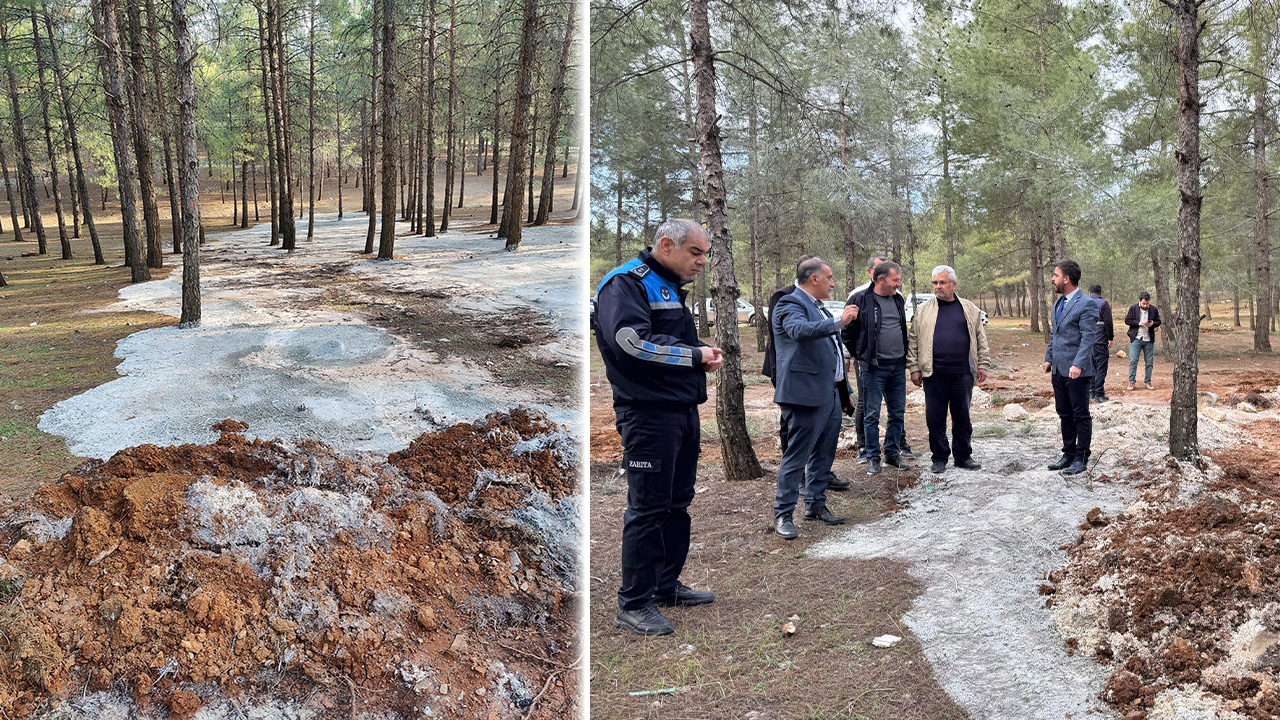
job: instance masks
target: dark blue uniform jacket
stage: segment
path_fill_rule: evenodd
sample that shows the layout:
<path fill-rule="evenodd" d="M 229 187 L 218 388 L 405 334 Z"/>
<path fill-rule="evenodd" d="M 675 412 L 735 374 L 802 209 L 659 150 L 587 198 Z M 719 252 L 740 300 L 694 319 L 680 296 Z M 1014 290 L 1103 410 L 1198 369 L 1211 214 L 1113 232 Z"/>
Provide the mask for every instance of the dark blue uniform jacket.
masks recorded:
<path fill-rule="evenodd" d="M 613 391 L 615 406 L 677 409 L 706 402 L 706 376 L 702 366 L 703 359 L 693 317 L 685 305 L 686 291 L 681 287 L 687 283 L 661 265 L 647 250 L 642 250 L 637 258 L 609 272 L 598 287 L 592 325 Z"/>

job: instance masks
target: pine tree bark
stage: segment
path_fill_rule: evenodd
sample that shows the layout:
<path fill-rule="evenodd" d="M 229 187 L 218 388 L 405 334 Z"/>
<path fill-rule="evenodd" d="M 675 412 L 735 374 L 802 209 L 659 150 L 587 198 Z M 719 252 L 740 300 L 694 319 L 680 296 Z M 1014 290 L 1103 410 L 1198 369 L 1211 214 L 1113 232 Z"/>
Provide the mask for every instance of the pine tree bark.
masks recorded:
<path fill-rule="evenodd" d="M 752 302 L 756 310 L 756 320 L 755 324 L 757 351 L 762 352 L 766 351 L 767 331 L 767 321 L 761 311 L 765 306 L 762 297 L 760 252 L 761 238 L 759 159 L 758 136 L 758 105 L 755 99 L 755 81 L 751 80 L 750 87 L 748 129 L 748 165 L 747 174 L 748 190 L 750 250 Z"/>
<path fill-rule="evenodd" d="M 1198 13 L 1201 0 L 1162 0 L 1172 11 L 1177 37 L 1175 56 L 1179 71 L 1179 146 L 1175 154 L 1178 164 L 1179 216 L 1179 237 L 1180 253 L 1175 263 L 1179 278 L 1177 306 L 1174 310 L 1174 324 L 1177 329 L 1177 346 L 1174 358 L 1173 387 L 1170 408 L 1169 451 L 1176 459 L 1189 460 L 1199 455 L 1197 405 L 1199 320 L 1198 315 L 1201 268 L 1200 239 L 1200 218 L 1202 201 L 1200 144 L 1199 39 L 1201 29 Z"/>
<path fill-rule="evenodd" d="M 1272 352 L 1269 334 L 1271 299 L 1271 277 L 1268 217 L 1269 208 L 1266 154 L 1268 125 L 1266 89 L 1267 81 L 1266 70 L 1268 58 L 1264 50 L 1261 0 L 1253 0 L 1251 12 L 1255 20 L 1253 31 L 1253 49 L 1255 69 L 1259 76 L 1253 79 L 1254 91 L 1253 133 L 1254 137 L 1254 185 L 1255 193 L 1253 286 L 1250 291 L 1258 298 L 1259 317 L 1252 323 L 1255 352 Z"/>
<path fill-rule="evenodd" d="M 561 47 L 550 96 L 550 112 L 545 150 L 544 164 L 537 212 L 533 224 L 537 226 L 546 224 L 551 209 L 555 174 L 555 152 L 561 124 L 568 66 L 574 38 L 574 30 L 577 10 L 576 5 L 570 4 L 564 37 Z"/>
<path fill-rule="evenodd" d="M 500 143 L 499 139 L 500 127 L 500 98 L 501 78 L 495 71 L 494 83 L 493 134 L 493 141 L 491 145 L 492 155 L 492 185 L 491 214 L 488 224 L 497 224 L 499 220 L 499 153 Z"/>
<path fill-rule="evenodd" d="M 337 144 L 337 194 L 338 216 L 339 220 L 343 219 L 344 214 L 343 201 L 343 192 L 344 174 L 343 153 L 341 119 L 341 98 L 339 97 L 335 103 L 335 133 Z"/>
<path fill-rule="evenodd" d="M 121 209 L 126 264 L 131 268 L 131 282 L 150 281 L 150 271 L 146 264 L 137 219 L 137 173 L 134 154 L 131 147 L 133 130 L 126 107 L 127 102 L 123 76 L 125 71 L 119 41 L 116 0 L 93 0 L 98 27 L 99 47 L 99 60 L 104 80 L 104 100 L 107 107 L 117 171 L 118 191 Z"/>
<path fill-rule="evenodd" d="M 533 116 L 530 130 L 527 187 L 527 223 L 532 223 L 534 216 L 534 169 L 536 165 L 536 155 L 538 120 L 539 109 L 536 103 L 537 91 L 536 85 L 531 101 L 533 106 Z"/>
<path fill-rule="evenodd" d="M 427 37 L 426 106 L 426 165 L 424 171 L 425 196 L 423 221 L 421 227 L 424 236 L 432 237 L 436 236 L 434 211 L 435 201 L 435 182 L 436 160 L 435 129 L 436 79 L 436 0 L 428 0 L 428 33 Z"/>
<path fill-rule="evenodd" d="M 36 60 L 42 118 L 47 152 L 49 159 L 53 202 L 58 225 L 61 255 L 64 260 L 72 259 L 72 250 L 65 224 L 58 184 L 57 157 L 58 155 L 53 138 L 53 133 L 49 110 L 49 94 L 46 81 L 44 56 L 41 47 L 39 22 L 37 13 L 33 6 L 31 13 L 34 52 Z"/>
<path fill-rule="evenodd" d="M 533 83 L 533 68 L 536 52 L 536 34 L 538 22 L 538 11 L 537 0 L 523 0 L 522 32 L 518 64 L 518 76 L 515 102 L 513 108 L 513 126 L 509 156 L 506 194 L 509 200 L 503 212 L 497 236 L 506 239 L 505 250 L 517 251 L 522 237 L 522 217 L 524 209 L 525 151 L 529 142 L 528 115 L 532 103 Z"/>
<path fill-rule="evenodd" d="M 711 239 L 711 271 L 714 282 L 711 293 L 718 318 L 724 319 L 716 324 L 716 343 L 723 352 L 723 363 L 719 372 L 716 392 L 717 418 L 725 477 L 730 481 L 755 479 L 764 475 L 751 443 L 746 422 L 741 361 L 735 305 L 739 293 L 734 271 L 733 248 L 729 227 L 716 102 L 715 73 L 706 0 L 690 0 L 691 47 L 697 94 L 698 135 L 701 152 L 701 176 L 706 200 L 707 226 Z"/>
<path fill-rule="evenodd" d="M 196 153 L 196 116 L 193 74 L 194 55 L 189 33 L 185 0 L 171 0 L 177 61 L 176 65 L 177 97 L 179 108 L 179 148 L 181 208 L 184 238 L 193 239 L 199 236 L 201 226 L 198 179 L 198 159 Z M 184 242 L 183 250 L 182 305 L 180 327 L 193 327 L 201 321 L 201 308 L 198 242 Z"/>
<path fill-rule="evenodd" d="M 311 240 L 314 234 L 316 185 L 315 180 L 315 97 L 317 90 L 315 78 L 315 16 L 316 8 L 314 0 L 311 1 L 309 11 L 309 78 L 308 101 L 308 220 L 307 239 Z"/>
<path fill-rule="evenodd" d="M 0 137 L 0 169 L 3 173 L 3 179 L 5 187 L 6 200 L 9 210 L 15 242 L 23 242 L 22 232 L 18 216 L 18 212 L 16 199 L 17 193 L 15 193 L 10 180 L 7 157 L 4 147 L 3 139 Z"/>
<path fill-rule="evenodd" d="M 160 239 L 160 224 L 154 186 L 153 156 L 150 143 L 151 133 L 146 86 L 146 72 L 144 60 L 139 0 L 126 0 L 130 67 L 125 76 L 134 131 L 133 135 L 146 237 L 147 265 L 152 268 L 160 268 L 163 264 L 163 252 Z"/>
<path fill-rule="evenodd" d="M 47 253 L 47 240 L 40 212 L 31 157 L 23 123 L 16 76 L 14 70 L 14 63 L 9 62 L 8 29 L 4 20 L 0 19 L 0 50 L 6 60 L 5 64 L 13 118 L 12 123 L 16 149 L 18 154 L 21 191 L 24 195 L 25 202 L 30 208 L 30 216 L 29 227 L 33 228 L 37 236 L 38 252 L 42 255 Z"/>
<path fill-rule="evenodd" d="M 393 259 L 395 233 L 396 191 L 396 144 L 395 140 L 396 118 L 396 80 L 395 67 L 396 57 L 395 36 L 396 32 L 394 0 L 382 0 L 383 9 L 382 28 L 382 107 L 383 111 L 382 134 L 382 170 L 383 174 L 382 189 L 382 226 L 377 258 L 388 260 Z"/>
<path fill-rule="evenodd" d="M 293 211 L 294 191 L 292 125 L 290 115 L 290 104 L 287 93 L 287 66 L 288 54 L 283 43 L 283 9 L 281 0 L 268 0 L 267 26 L 269 37 L 268 48 L 273 80 L 272 88 L 277 127 L 277 142 L 280 202 L 279 218 L 282 249 L 292 253 L 296 247 L 296 226 Z"/>
<path fill-rule="evenodd" d="M 154 86 L 154 113 L 160 128 L 162 142 L 165 179 L 171 215 L 172 248 L 175 253 L 182 252 L 182 229 L 179 191 L 175 177 L 173 142 L 173 124 L 172 117 L 162 100 L 165 96 L 161 70 L 161 56 L 159 37 L 159 16 L 156 10 L 154 0 L 146 0 L 147 30 L 152 57 L 151 67 Z M 246 65 L 250 61 L 246 57 Z"/>
<path fill-rule="evenodd" d="M 365 189 L 366 207 L 368 222 L 366 233 L 366 241 L 363 254 L 373 254 L 377 225 L 377 216 L 375 184 L 378 149 L 378 89 L 380 73 L 380 35 L 382 31 L 382 17 L 384 4 L 382 0 L 373 0 L 373 9 L 374 19 L 371 30 L 371 80 L 369 106 L 370 114 L 368 141 L 368 170 Z"/>
<path fill-rule="evenodd" d="M 448 112 L 446 126 L 446 171 L 445 190 L 439 233 L 448 232 L 451 213 L 456 157 L 455 139 L 457 82 L 456 77 L 456 12 L 457 0 L 450 1 L 449 58 Z"/>
<path fill-rule="evenodd" d="M 269 246 L 275 247 L 280 244 L 278 196 L 276 191 L 278 171 L 276 164 L 275 126 L 273 110 L 270 100 L 268 46 L 264 18 L 264 10 L 259 3 L 256 7 L 259 31 L 259 54 L 261 73 L 261 91 L 264 119 L 264 128 L 267 141 L 268 171 L 266 181 L 270 213 L 271 228 Z"/>

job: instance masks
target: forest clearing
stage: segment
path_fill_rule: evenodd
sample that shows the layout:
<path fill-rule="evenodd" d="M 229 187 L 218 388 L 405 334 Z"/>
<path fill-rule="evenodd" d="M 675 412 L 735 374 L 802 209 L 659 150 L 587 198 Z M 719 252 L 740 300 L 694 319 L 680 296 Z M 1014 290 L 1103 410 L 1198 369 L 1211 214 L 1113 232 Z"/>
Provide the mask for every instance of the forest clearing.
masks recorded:
<path fill-rule="evenodd" d="M 983 471 L 930 474 L 920 393 L 908 400 L 906 435 L 919 454 L 912 470 L 869 476 L 852 455 L 852 429 L 845 428 L 834 472 L 852 484 L 849 492 L 827 494 L 835 513 L 850 518 L 847 530 L 805 522 L 796 546 L 773 535 L 770 524 L 778 448 L 778 413 L 768 379 L 749 371 L 745 378 L 748 428 L 767 473 L 755 482 L 728 482 L 719 463 L 713 397 L 702 407 L 704 443 L 692 513 L 694 538 L 684 581 L 718 595 L 712 606 L 673 610 L 677 635 L 642 642 L 613 630 L 620 516 L 626 496 L 607 383 L 596 359 L 592 372 L 592 717 L 806 717 L 937 718 L 1271 718 L 1278 712 L 1275 615 L 1280 552 L 1275 536 L 1280 469 L 1276 446 L 1280 400 L 1280 361 L 1251 353 L 1250 331 L 1207 323 L 1201 365 L 1203 458 L 1196 464 L 1150 459 L 1164 455 L 1171 371 L 1163 356 L 1156 361 L 1155 390 L 1123 391 L 1127 361 L 1112 359 L 1108 404 L 1093 405 L 1095 464 L 1086 478 L 1067 479 L 1043 467 L 1057 457 L 1060 439 L 1039 336 L 1014 319 L 993 318 L 988 330 L 995 362 L 992 377 L 974 397 L 975 455 Z M 885 633 L 906 638 L 890 650 L 873 647 L 870 640 Z M 747 350 L 743 366 L 757 369 L 764 355 Z M 629 696 L 629 692 L 675 688 L 673 695 Z"/>
<path fill-rule="evenodd" d="M 0 510 L 0 715 L 17 718 L 257 718 L 558 717 L 576 712 L 582 647 L 577 638 L 580 433 L 575 379 L 583 342 L 575 288 L 582 143 L 574 107 L 574 6 L 563 3 L 355 2 L 169 3 L 94 1 L 0 7 L 4 102 L 0 154 L 6 214 L 0 221 L 0 479 L 7 498 Z"/>

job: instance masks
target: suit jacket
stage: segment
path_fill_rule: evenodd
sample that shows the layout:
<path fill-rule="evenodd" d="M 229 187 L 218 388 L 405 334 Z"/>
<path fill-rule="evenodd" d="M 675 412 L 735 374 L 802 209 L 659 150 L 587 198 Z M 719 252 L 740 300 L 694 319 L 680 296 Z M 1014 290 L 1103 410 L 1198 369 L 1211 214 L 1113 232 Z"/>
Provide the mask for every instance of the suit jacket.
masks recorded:
<path fill-rule="evenodd" d="M 1131 342 L 1136 339 L 1138 331 L 1141 314 L 1141 308 L 1140 303 L 1135 303 L 1129 309 L 1125 318 L 1125 322 L 1129 327 L 1128 332 L 1128 336 Z M 1147 309 L 1148 311 L 1148 320 L 1153 324 L 1148 328 L 1150 341 L 1154 343 L 1156 336 L 1155 330 L 1161 325 L 1160 313 L 1158 309 L 1154 304 L 1150 304 Z"/>
<path fill-rule="evenodd" d="M 1071 366 L 1080 367 L 1081 377 L 1094 376 L 1093 349 L 1098 333 L 1098 304 L 1082 291 L 1077 291 L 1058 313 L 1061 300 L 1055 301 L 1050 312 L 1050 318 L 1057 318 L 1057 322 L 1053 323 L 1050 341 L 1046 349 L 1045 362 L 1052 363 L 1052 371 L 1067 377 Z"/>
<path fill-rule="evenodd" d="M 1096 341 L 1097 345 L 1104 346 L 1114 339 L 1114 326 L 1111 305 L 1100 296 L 1089 296 L 1099 305 L 1099 314 L 1098 325 L 1099 331 Z"/>
<path fill-rule="evenodd" d="M 776 386 L 776 344 L 774 338 L 773 322 L 769 321 L 765 357 L 761 373 L 770 379 L 771 383 Z M 767 316 L 771 319 L 774 315 L 774 309 L 781 298 L 794 292 L 796 288 L 794 284 L 790 284 L 774 292 L 769 299 L 767 305 L 768 309 Z"/>
<path fill-rule="evenodd" d="M 837 318 L 828 318 L 802 290 L 798 290 L 780 299 L 771 318 L 776 343 L 777 373 L 774 402 L 819 407 L 825 404 L 835 385 L 837 362 L 843 363 L 833 338 L 840 329 Z M 841 397 L 842 406 L 847 398 Z"/>

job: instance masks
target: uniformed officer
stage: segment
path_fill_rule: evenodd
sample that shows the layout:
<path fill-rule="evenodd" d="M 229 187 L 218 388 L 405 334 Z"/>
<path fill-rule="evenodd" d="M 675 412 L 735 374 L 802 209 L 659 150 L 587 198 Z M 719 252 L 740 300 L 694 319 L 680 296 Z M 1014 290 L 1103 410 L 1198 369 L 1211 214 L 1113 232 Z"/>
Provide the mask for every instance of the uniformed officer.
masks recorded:
<path fill-rule="evenodd" d="M 692 589 L 678 580 L 689 549 L 690 519 L 687 509 L 693 498 L 700 434 L 697 406 L 706 401 L 706 372 L 717 370 L 722 363 L 721 349 L 700 343 L 683 287 L 705 266 L 710 245 L 707 233 L 694 221 L 672 218 L 656 229 L 654 247 L 605 275 L 597 290 L 593 327 L 613 393 L 617 428 L 621 438 L 628 481 L 628 506 L 623 518 L 622 577 L 616 626 L 642 635 L 666 635 L 675 630 L 656 605 L 701 605 L 715 600 L 712 593 Z"/>

